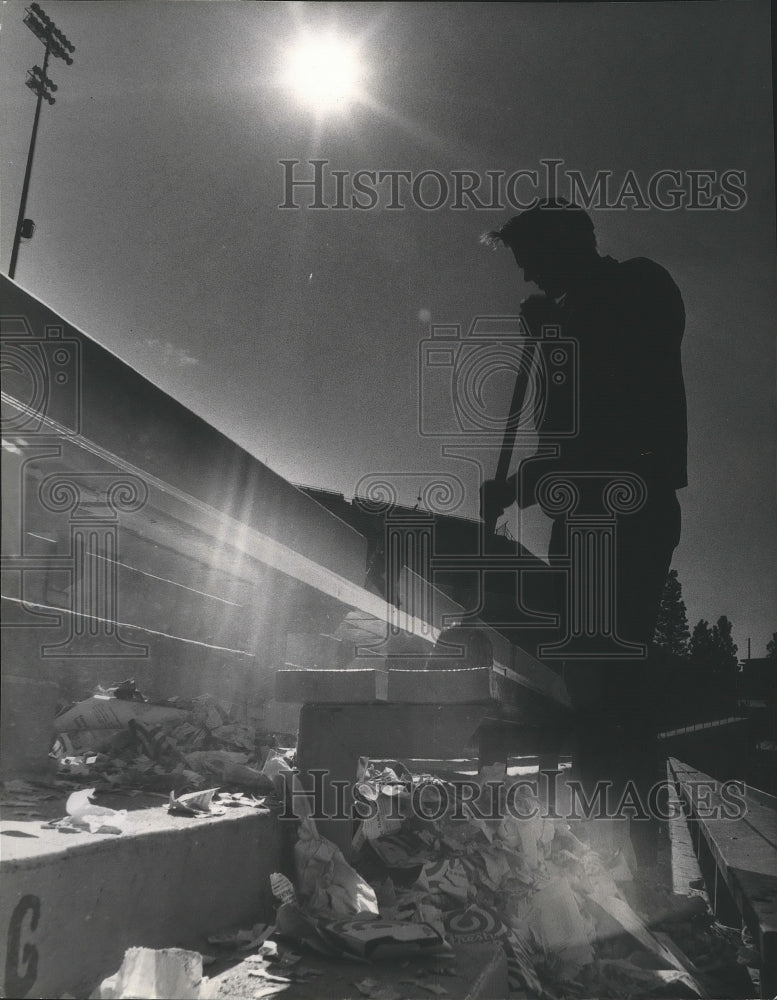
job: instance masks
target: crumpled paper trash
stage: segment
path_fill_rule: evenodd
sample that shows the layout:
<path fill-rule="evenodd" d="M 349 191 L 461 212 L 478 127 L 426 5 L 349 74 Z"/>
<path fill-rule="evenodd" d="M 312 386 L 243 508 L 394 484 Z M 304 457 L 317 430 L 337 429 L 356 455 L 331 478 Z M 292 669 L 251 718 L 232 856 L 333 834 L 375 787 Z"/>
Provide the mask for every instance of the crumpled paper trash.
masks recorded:
<path fill-rule="evenodd" d="M 469 884 L 466 872 L 460 859 L 443 859 L 425 862 L 422 872 L 428 888 L 431 892 L 435 902 L 442 896 L 450 897 L 455 901 L 466 902 L 469 892 Z"/>
<path fill-rule="evenodd" d="M 154 705 L 134 700 L 124 700 L 104 693 L 100 695 L 95 695 L 68 708 L 56 717 L 54 726 L 57 733 L 64 733 L 81 730 L 114 730 L 123 729 L 130 720 L 138 719 L 147 724 L 155 724 L 165 722 L 185 721 L 189 714 L 174 707 Z"/>
<path fill-rule="evenodd" d="M 241 928 L 229 930 L 216 934 L 208 936 L 207 940 L 209 944 L 222 948 L 243 951 L 251 951 L 263 945 L 267 939 L 275 930 L 274 926 L 262 923 L 258 923 L 247 929 Z"/>
<path fill-rule="evenodd" d="M 130 948 L 125 953 L 121 966 L 114 975 L 105 979 L 89 1000 L 129 1000 L 134 997 L 146 1000 L 199 1000 L 202 977 L 202 958 L 201 953 L 174 948 L 159 950 L 144 948 Z"/>
<path fill-rule="evenodd" d="M 236 784 L 263 792 L 272 792 L 274 788 L 273 782 L 264 774 L 246 763 L 249 758 L 247 754 L 219 749 L 219 750 L 194 751 L 183 755 L 188 767 L 197 772 L 214 776 L 226 784 Z"/>
<path fill-rule="evenodd" d="M 526 866 L 530 870 L 536 869 L 545 854 L 545 843 L 549 844 L 553 838 L 553 826 L 541 817 L 541 804 L 536 796 L 526 789 L 519 788 L 513 796 L 512 805 L 513 813 L 508 812 L 496 828 L 495 839 L 513 849 L 522 853 Z"/>
<path fill-rule="evenodd" d="M 282 904 L 287 903 L 296 904 L 297 900 L 296 891 L 293 884 L 286 876 L 281 873 L 276 872 L 270 874 L 270 880 L 272 895 Z"/>
<path fill-rule="evenodd" d="M 276 793 L 280 796 L 283 796 L 287 779 L 293 773 L 286 752 L 271 749 L 268 754 L 262 769 L 262 774 L 271 781 Z"/>
<path fill-rule="evenodd" d="M 171 790 L 168 805 L 168 812 L 175 815 L 190 816 L 211 816 L 222 815 L 227 811 L 222 808 L 212 808 L 213 797 L 218 792 L 217 788 L 203 790 L 189 793 L 176 797 Z"/>
<path fill-rule="evenodd" d="M 580 911 L 574 894 L 566 880 L 556 879 L 545 886 L 532 896 L 527 922 L 540 943 L 546 955 L 555 955 L 562 966 L 561 978 L 573 979 L 584 966 L 594 961 L 594 955 L 590 940 L 589 929 Z"/>
<path fill-rule="evenodd" d="M 342 952 L 369 959 L 396 959 L 423 954 L 451 954 L 451 948 L 434 928 L 422 922 L 357 918 L 349 920 L 317 920 L 317 927 L 325 939 L 332 940 Z"/>
<path fill-rule="evenodd" d="M 498 911 L 492 908 L 472 903 L 465 907 L 448 911 L 443 916 L 446 937 L 453 942 L 462 943 L 477 943 L 494 941 L 503 939 L 508 934 L 508 929 L 504 923 Z"/>
<path fill-rule="evenodd" d="M 106 833 L 119 834 L 123 833 L 127 819 L 127 810 L 116 810 L 94 804 L 91 800 L 95 793 L 95 788 L 77 790 L 69 796 L 66 805 L 70 825 L 94 833 Z"/>
<path fill-rule="evenodd" d="M 679 984 L 687 985 L 687 977 L 681 972 L 675 969 L 641 968 L 629 961 L 611 959 L 597 961 L 596 970 L 600 981 L 606 985 L 613 995 L 630 996 L 641 996 L 660 991 L 666 995 L 666 987 L 675 987 Z"/>
<path fill-rule="evenodd" d="M 294 849 L 295 864 L 298 890 L 307 910 L 312 913 L 345 916 L 360 914 L 380 914 L 375 892 L 369 884 L 350 866 L 337 846 L 319 835 L 313 820 L 307 815 L 300 824 L 299 837 Z"/>

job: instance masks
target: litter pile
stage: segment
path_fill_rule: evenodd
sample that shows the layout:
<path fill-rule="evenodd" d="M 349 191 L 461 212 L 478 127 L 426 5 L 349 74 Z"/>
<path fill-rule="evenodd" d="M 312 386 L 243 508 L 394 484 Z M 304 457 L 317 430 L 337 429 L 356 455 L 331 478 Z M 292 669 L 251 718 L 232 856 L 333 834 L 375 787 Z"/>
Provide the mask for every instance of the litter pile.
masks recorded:
<path fill-rule="evenodd" d="M 137 689 L 134 681 L 129 680 L 113 688 L 99 688 L 95 694 L 59 713 L 55 720 L 56 738 L 50 755 L 56 759 L 59 777 L 85 779 L 100 792 L 135 789 L 178 793 L 203 790 L 210 784 L 253 793 L 273 793 L 277 785 L 264 767 L 279 754 L 274 739 L 235 718 L 230 708 L 208 694 L 188 701 L 180 698 L 151 704 Z"/>
<path fill-rule="evenodd" d="M 93 994 L 91 1000 L 126 1000 L 141 997 L 151 1000 L 216 1000 L 223 996 L 219 979 L 209 979 L 203 975 L 203 966 L 217 962 L 216 956 L 174 948 L 155 950 L 147 948 L 130 948 L 126 952 L 121 966 L 114 974 L 103 980 Z M 221 955 L 244 956 L 242 977 L 252 985 L 241 991 L 241 995 L 254 997 L 271 996 L 284 990 L 293 982 L 302 983 L 314 982 L 320 971 L 304 968 L 301 956 L 288 949 L 283 949 L 267 938 L 274 928 L 258 924 L 253 929 L 215 936 L 208 941 Z"/>
<path fill-rule="evenodd" d="M 322 954 L 357 957 L 404 956 L 427 952 L 451 956 L 451 945 L 476 942 L 500 942 L 507 956 L 510 987 L 521 995 L 541 997 L 739 996 L 748 976 L 737 962 L 738 934 L 715 923 L 702 896 L 678 897 L 653 889 L 649 900 L 641 899 L 622 853 L 605 859 L 579 838 L 566 820 L 542 818 L 540 803 L 526 782 L 501 784 L 501 808 L 476 811 L 455 786 L 430 775 L 413 776 L 397 767 L 363 763 L 357 794 L 368 815 L 355 834 L 356 859 L 352 868 L 334 845 L 319 836 L 310 814 L 302 815 L 295 852 L 296 888 L 286 883 L 273 886 L 279 903 L 276 932 Z"/>
<path fill-rule="evenodd" d="M 351 993 L 377 1000 L 400 1000 L 405 997 L 461 995 L 460 949 L 488 941 L 506 953 L 510 997 L 556 1000 L 563 998 L 728 997 L 757 995 L 743 966 L 757 964 L 736 931 L 716 924 L 702 895 L 678 896 L 634 880 L 622 853 L 605 856 L 591 849 L 566 820 L 544 817 L 529 782 L 499 782 L 497 805 L 461 795 L 461 787 L 431 775 L 413 775 L 399 762 L 361 763 L 355 792 L 363 818 L 355 830 L 353 866 L 335 845 L 320 835 L 296 776 L 278 756 L 275 764 L 292 795 L 298 818 L 293 881 L 279 872 L 269 876 L 277 907 L 275 921 L 208 937 L 209 954 L 130 948 L 121 969 L 98 988 L 94 998 L 149 997 L 223 998 L 238 996 L 271 997 L 296 984 L 314 989 L 323 959 L 336 959 Z M 208 979 L 201 967 L 226 962 L 230 968 Z M 211 800 L 213 789 L 180 797 L 196 808 L 196 794 Z M 393 968 L 389 986 L 382 970 Z"/>

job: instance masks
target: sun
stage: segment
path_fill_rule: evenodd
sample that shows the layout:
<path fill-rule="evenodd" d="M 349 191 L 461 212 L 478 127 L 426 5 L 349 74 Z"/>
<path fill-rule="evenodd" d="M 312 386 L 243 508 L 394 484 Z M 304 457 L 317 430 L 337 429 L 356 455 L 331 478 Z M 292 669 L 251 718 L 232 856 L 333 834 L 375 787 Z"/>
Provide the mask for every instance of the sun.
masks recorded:
<path fill-rule="evenodd" d="M 352 42 L 340 37 L 334 32 L 321 35 L 305 34 L 286 52 L 284 81 L 293 91 L 301 102 L 318 113 L 343 112 L 360 98 L 364 73 L 357 46 Z"/>

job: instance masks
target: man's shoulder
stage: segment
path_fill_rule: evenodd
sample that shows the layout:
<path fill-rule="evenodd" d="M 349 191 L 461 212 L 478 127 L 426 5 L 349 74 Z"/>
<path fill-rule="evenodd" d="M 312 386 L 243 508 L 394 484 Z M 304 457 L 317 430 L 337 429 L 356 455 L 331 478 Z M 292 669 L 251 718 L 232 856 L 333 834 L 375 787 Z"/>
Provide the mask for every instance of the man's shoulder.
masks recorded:
<path fill-rule="evenodd" d="M 667 269 L 655 261 L 646 257 L 639 256 L 619 261 L 612 258 L 607 258 L 611 263 L 612 268 L 622 275 L 628 275 L 652 277 L 659 277 L 664 276 L 671 279 L 671 277 Z"/>
<path fill-rule="evenodd" d="M 676 286 L 674 281 L 668 270 L 660 264 L 653 260 L 645 257 L 635 257 L 624 261 L 616 262 L 618 273 L 624 280 L 652 285 L 662 285 L 668 288 Z"/>
<path fill-rule="evenodd" d="M 610 283 L 611 294 L 617 299 L 621 299 L 631 307 L 638 302 L 649 312 L 669 310 L 673 315 L 685 314 L 681 292 L 668 270 L 660 264 L 651 259 L 643 257 L 636 257 L 620 262 L 610 258 Z"/>
<path fill-rule="evenodd" d="M 681 291 L 666 268 L 649 258 L 637 257 L 623 262 L 619 265 L 620 277 L 613 295 L 614 300 L 621 303 L 620 308 L 635 319 L 637 329 L 651 329 L 651 340 L 659 335 L 672 338 L 672 343 L 679 343 L 683 335 L 685 324 L 685 307 Z"/>

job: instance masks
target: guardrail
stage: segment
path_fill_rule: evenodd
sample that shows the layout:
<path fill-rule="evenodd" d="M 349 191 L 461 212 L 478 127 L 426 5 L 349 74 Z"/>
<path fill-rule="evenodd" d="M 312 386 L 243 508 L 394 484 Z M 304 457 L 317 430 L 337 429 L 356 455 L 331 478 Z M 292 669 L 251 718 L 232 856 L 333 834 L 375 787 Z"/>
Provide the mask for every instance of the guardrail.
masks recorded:
<path fill-rule="evenodd" d="M 724 718 L 690 725 L 662 732 L 657 735 L 659 740 L 690 733 L 722 726 L 739 722 L 749 721 L 747 716 L 731 716 Z"/>

